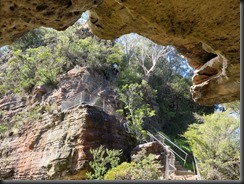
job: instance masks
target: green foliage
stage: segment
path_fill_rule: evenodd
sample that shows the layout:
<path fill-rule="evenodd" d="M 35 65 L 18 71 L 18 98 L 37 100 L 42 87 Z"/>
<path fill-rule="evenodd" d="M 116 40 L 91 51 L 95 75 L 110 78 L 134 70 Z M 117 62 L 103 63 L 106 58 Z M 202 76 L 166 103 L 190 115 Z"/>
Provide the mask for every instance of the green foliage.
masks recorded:
<path fill-rule="evenodd" d="M 57 31 L 53 29 L 45 28 L 41 28 L 31 31 L 15 42 L 8 48 L 13 57 L 12 56 L 7 67 L 0 74 L 1 81 L 0 84 L 0 94 L 4 94 L 10 91 L 17 93 L 28 92 L 32 90 L 35 85 L 49 85 L 55 87 L 59 80 L 59 76 L 77 65 L 93 67 L 97 69 L 107 70 L 112 63 L 121 64 L 123 59 L 123 54 L 121 46 L 111 41 L 101 40 L 92 35 L 87 32 L 87 28 L 83 25 L 77 23 L 64 31 Z"/>
<path fill-rule="evenodd" d="M 56 103 L 54 103 L 50 105 L 47 105 L 44 107 L 47 112 L 51 114 L 52 113 L 58 110 L 58 104 Z"/>
<path fill-rule="evenodd" d="M 199 165 L 200 171 L 204 178 L 214 180 L 235 180 L 240 178 L 240 172 L 239 174 L 240 164 L 240 136 L 239 132 L 240 120 L 236 118 L 229 114 L 229 111 L 224 112 L 217 112 L 210 115 L 206 115 L 202 116 L 204 124 L 198 124 L 196 123 L 189 126 L 188 130 L 184 133 L 184 137 L 189 141 L 190 145 L 195 156 L 200 162 Z"/>
<path fill-rule="evenodd" d="M 47 29 L 39 28 L 40 29 L 35 29 L 27 33 L 21 37 L 17 39 L 14 43 L 15 44 L 12 44 L 8 47 L 12 50 L 26 50 L 28 48 L 32 48 L 39 47 L 39 46 L 44 44 L 45 41 L 44 38 L 45 33 L 46 35 Z"/>
<path fill-rule="evenodd" d="M 106 173 L 104 177 L 105 180 L 157 180 L 163 175 L 161 169 L 161 167 L 159 163 L 155 161 L 155 155 L 150 153 L 147 157 L 145 150 L 141 150 L 143 151 L 138 152 L 138 154 L 134 156 L 134 160 L 130 163 L 124 162 L 118 166 L 114 168 L 113 168 Z"/>
<path fill-rule="evenodd" d="M 134 83 L 140 83 L 140 82 L 142 78 L 142 74 L 135 68 L 131 66 L 132 67 L 126 66 L 125 66 L 120 70 L 120 74 L 117 82 L 117 85 L 120 89 L 123 85 L 127 84 Z"/>
<path fill-rule="evenodd" d="M 61 68 L 59 67 L 63 65 L 64 59 L 60 56 L 55 57 L 49 47 L 41 46 L 37 48 L 30 48 L 23 52 L 21 50 L 17 50 L 13 53 L 14 57 L 9 61 L 9 65 L 4 76 L 5 80 L 2 86 L 6 87 L 5 91 L 11 90 L 18 93 L 31 90 L 35 85 L 55 85 L 57 82 L 57 75 L 61 72 Z"/>
<path fill-rule="evenodd" d="M 5 123 L 4 125 L 0 125 L 0 133 L 3 133 L 7 131 L 11 131 L 15 133 L 16 133 L 22 128 L 24 124 L 31 122 L 32 122 L 41 118 L 42 114 L 42 107 L 40 106 L 36 106 L 31 108 L 23 110 L 14 115 L 11 119 L 6 122 Z"/>
<path fill-rule="evenodd" d="M 125 84 L 120 91 L 119 99 L 125 104 L 124 108 L 127 112 L 127 113 L 126 117 L 129 122 L 129 128 L 131 133 L 136 135 L 138 141 L 143 141 L 146 135 L 144 130 L 143 129 L 144 118 L 149 118 L 153 116 L 155 116 L 156 112 L 151 108 L 149 104 L 146 103 L 146 100 L 153 97 L 156 93 L 156 91 L 151 89 L 147 82 L 143 80 L 141 84 L 135 83 L 129 84 Z"/>
<path fill-rule="evenodd" d="M 8 128 L 4 125 L 0 125 L 0 133 L 1 133 L 5 132 Z"/>
<path fill-rule="evenodd" d="M 240 101 L 238 100 L 236 101 L 235 101 L 223 104 L 224 108 L 234 113 L 239 116 L 240 116 Z"/>
<path fill-rule="evenodd" d="M 121 46 L 119 44 L 115 44 L 113 47 L 108 50 L 109 54 L 106 58 L 106 62 L 109 64 L 111 64 L 115 63 L 120 66 L 121 64 L 122 66 L 123 56 L 125 54 L 123 54 Z"/>
<path fill-rule="evenodd" d="M 185 152 L 190 153 L 191 153 L 191 148 L 189 144 L 185 138 L 181 139 L 183 138 L 179 139 L 181 138 L 177 138 L 176 140 L 175 138 L 173 142 L 177 145 L 180 145 L 180 148 L 184 150 Z"/>
<path fill-rule="evenodd" d="M 190 94 L 191 78 L 193 71 L 192 69 L 188 67 L 187 62 L 174 48 L 170 47 L 166 48 L 171 52 L 164 52 L 165 47 L 157 45 L 146 38 L 135 34 L 121 36 L 118 41 L 122 46 L 125 54 L 123 68 L 120 72 L 120 76 L 118 80 L 118 84 L 120 88 L 125 84 L 138 83 L 143 79 L 147 80 L 149 85 L 153 90 L 157 90 L 157 94 L 152 100 L 154 107 L 160 107 L 157 110 L 157 115 L 154 119 L 153 123 L 149 123 L 159 128 L 160 127 L 165 133 L 173 138 L 179 137 L 178 135 L 183 133 L 187 128 L 189 123 L 195 120 L 193 113 L 196 112 L 199 114 L 212 113 L 214 109 L 213 107 L 204 107 L 199 105 L 193 101 Z"/>
<path fill-rule="evenodd" d="M 113 168 L 106 173 L 104 177 L 104 180 L 130 180 L 132 176 L 130 175 L 133 174 L 129 171 L 133 169 L 130 167 L 132 167 L 130 163 L 124 162 L 123 163 L 114 168 Z"/>
<path fill-rule="evenodd" d="M 90 149 L 90 151 L 93 156 L 93 160 L 89 162 L 89 164 L 91 167 L 93 171 L 94 172 L 89 172 L 87 173 L 88 179 L 92 180 L 94 179 L 98 180 L 102 180 L 104 178 L 104 174 L 110 169 L 116 167 L 119 163 L 122 152 L 121 150 L 114 150 L 105 149 L 104 146 L 100 146 L 99 148 L 95 149 Z"/>

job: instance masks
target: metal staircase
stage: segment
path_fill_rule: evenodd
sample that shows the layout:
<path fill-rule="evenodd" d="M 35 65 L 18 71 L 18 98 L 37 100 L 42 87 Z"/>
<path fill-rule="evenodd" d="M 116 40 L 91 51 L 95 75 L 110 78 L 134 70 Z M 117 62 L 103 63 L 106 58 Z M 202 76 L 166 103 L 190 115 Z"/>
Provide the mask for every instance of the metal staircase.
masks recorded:
<path fill-rule="evenodd" d="M 147 130 L 147 135 L 149 136 L 151 140 L 155 140 L 156 141 L 163 146 L 166 152 L 165 169 L 165 180 L 169 180 L 171 175 L 174 174 L 174 178 L 184 179 L 189 180 L 200 180 L 201 178 L 198 169 L 196 160 L 174 143 L 163 133 L 158 131 L 154 134 L 148 131 Z M 193 171 L 187 170 L 184 168 L 187 162 L 188 164 L 190 159 L 191 163 L 192 161 Z M 183 161 L 183 166 L 179 161 L 180 159 L 182 163 Z"/>

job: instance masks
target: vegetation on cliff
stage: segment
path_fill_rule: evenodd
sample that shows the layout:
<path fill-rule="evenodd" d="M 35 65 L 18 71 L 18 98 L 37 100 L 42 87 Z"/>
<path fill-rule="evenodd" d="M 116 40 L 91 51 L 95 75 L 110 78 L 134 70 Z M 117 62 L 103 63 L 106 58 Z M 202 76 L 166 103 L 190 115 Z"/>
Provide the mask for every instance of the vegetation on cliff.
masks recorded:
<path fill-rule="evenodd" d="M 239 146 L 236 141 L 239 137 L 232 138 L 232 132 L 238 128 L 239 123 L 231 117 L 226 118 L 228 113 L 214 112 L 214 107 L 206 107 L 196 104 L 192 99 L 189 92 L 192 70 L 188 67 L 185 59 L 171 46 L 160 46 L 149 40 L 138 35 L 131 34 L 112 41 L 102 40 L 93 35 L 86 26 L 78 22 L 64 31 L 57 31 L 47 28 L 42 28 L 33 30 L 5 49 L 1 49 L 1 58 L 8 58 L 1 61 L 0 86 L 0 97 L 9 94 L 30 94 L 38 86 L 45 85 L 55 89 L 65 73 L 76 66 L 88 66 L 99 72 L 111 83 L 111 87 L 117 92 L 120 105 L 117 110 L 127 120 L 130 133 L 136 136 L 138 143 L 146 141 L 145 130 L 161 130 L 172 139 L 184 145 L 186 151 L 191 152 L 201 161 L 200 167 L 206 179 L 238 179 L 238 163 L 240 156 Z M 125 163 L 115 168 L 104 178 L 115 178 L 112 173 L 117 171 L 122 175 L 117 178 L 126 178 L 125 174 L 129 173 L 136 169 L 139 173 L 135 173 L 129 179 L 141 178 L 144 170 L 138 168 L 145 162 L 150 171 L 147 178 L 158 179 L 158 171 L 156 167 L 152 168 L 149 162 L 153 159 L 149 157 L 133 163 Z M 99 179 L 99 174 L 103 177 L 107 168 L 101 165 L 96 167 L 103 173 L 90 173 L 90 179 Z M 5 124 L 0 123 L 0 133 L 7 130 Z M 18 124 L 24 117 L 17 113 L 13 118 L 18 118 Z M 0 119 L 5 113 L 0 111 Z M 115 63 L 118 68 L 113 68 Z M 186 144 L 186 138 L 190 144 Z M 184 133 L 184 137 L 179 136 Z"/>
<path fill-rule="evenodd" d="M 200 114 L 212 112 L 213 108 L 200 106 L 192 101 L 189 93 L 191 70 L 185 70 L 187 67 L 186 62 L 173 47 L 167 47 L 159 46 L 145 38 L 137 35 L 129 35 L 113 41 L 102 40 L 91 34 L 87 27 L 77 22 L 76 24 L 65 31 L 58 32 L 52 29 L 44 28 L 36 29 L 30 32 L 8 47 L 5 51 L 1 52 L 2 55 L 8 55 L 9 59 L 1 69 L 0 95 L 15 93 L 31 93 L 36 86 L 48 85 L 54 88 L 61 79 L 62 74 L 77 66 L 88 66 L 100 71 L 109 80 L 116 78 L 110 73 L 113 64 L 117 64 L 119 72 L 117 76 L 116 83 L 111 83 L 119 94 L 121 100 L 125 103 L 124 107 L 129 113 L 125 114 L 126 118 L 131 121 L 131 125 L 138 124 L 138 128 L 147 126 L 150 124 L 164 130 L 170 136 L 175 137 L 186 130 L 188 123 L 194 121 L 193 111 Z M 141 100 L 140 104 L 133 107 L 138 109 L 136 112 L 138 118 L 136 119 L 124 98 L 128 95 L 128 89 L 133 85 L 142 86 L 139 94 Z M 147 116 L 152 116 L 153 114 L 148 111 L 155 112 L 153 117 L 144 119 Z M 137 96 L 131 96 L 132 100 L 136 101 Z M 144 114 L 147 110 L 148 115 Z M 140 106 L 141 112 L 138 108 Z"/>
<path fill-rule="evenodd" d="M 95 149 L 90 149 L 91 155 L 92 153 L 93 158 L 89 163 L 90 167 L 91 165 L 92 172 L 89 172 L 87 173 L 88 179 L 92 180 L 93 179 L 100 180 L 104 179 L 104 176 L 108 170 L 115 167 L 119 165 L 120 159 L 119 157 L 121 156 L 122 152 L 121 150 L 110 150 L 101 146 L 99 148 Z"/>

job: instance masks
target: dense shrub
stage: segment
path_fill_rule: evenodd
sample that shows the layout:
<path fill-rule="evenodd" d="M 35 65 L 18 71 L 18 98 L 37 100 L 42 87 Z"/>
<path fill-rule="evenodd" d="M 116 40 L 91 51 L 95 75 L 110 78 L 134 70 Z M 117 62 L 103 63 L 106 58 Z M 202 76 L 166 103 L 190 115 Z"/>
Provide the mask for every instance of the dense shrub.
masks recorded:
<path fill-rule="evenodd" d="M 155 161 L 155 156 L 154 154 L 150 154 L 146 157 L 145 150 L 142 150 L 136 155 L 134 159 L 131 163 L 123 162 L 123 163 L 107 172 L 104 177 L 105 180 L 157 180 L 162 176 L 161 165 Z"/>
<path fill-rule="evenodd" d="M 200 162 L 199 167 L 201 174 L 204 179 L 213 180 L 239 180 L 240 178 L 240 119 L 237 117 L 231 115 L 230 111 L 223 112 L 217 112 L 213 114 L 209 115 L 205 115 L 201 117 L 203 122 L 191 124 L 184 134 L 184 138 L 185 136 L 189 142 L 193 152 L 195 156 Z"/>
<path fill-rule="evenodd" d="M 99 148 L 95 149 L 90 149 L 90 153 L 91 152 L 93 156 L 93 160 L 89 162 L 89 164 L 91 167 L 93 171 L 87 173 L 88 179 L 91 179 L 102 180 L 105 173 L 110 169 L 117 166 L 119 164 L 120 158 L 119 156 L 123 153 L 122 152 L 121 150 L 113 150 L 115 149 L 110 150 L 106 148 L 103 147 L 105 146 L 100 146 Z"/>

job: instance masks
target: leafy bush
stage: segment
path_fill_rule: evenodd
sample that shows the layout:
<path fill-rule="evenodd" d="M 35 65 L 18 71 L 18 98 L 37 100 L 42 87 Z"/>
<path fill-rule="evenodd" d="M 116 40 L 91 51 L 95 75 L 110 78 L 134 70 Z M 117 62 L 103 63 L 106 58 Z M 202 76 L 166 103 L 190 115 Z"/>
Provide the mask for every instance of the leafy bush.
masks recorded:
<path fill-rule="evenodd" d="M 126 117 L 129 122 L 128 124 L 130 132 L 131 133 L 135 135 L 139 143 L 145 139 L 146 135 L 146 133 L 144 129 L 143 131 L 144 119 L 152 117 L 156 115 L 156 111 L 147 103 L 147 99 L 150 99 L 154 97 L 156 93 L 156 91 L 151 88 L 145 80 L 141 80 L 143 81 L 139 84 L 137 83 L 127 84 L 123 85 L 119 92 L 119 99 L 125 104 L 124 108 L 127 112 Z M 121 112 L 121 110 L 120 110 L 116 112 Z"/>
<path fill-rule="evenodd" d="M 131 163 L 124 162 L 118 166 L 114 168 L 113 168 L 106 173 L 104 177 L 105 180 L 131 180 L 132 176 L 132 172 L 130 172 L 134 169 Z"/>
<path fill-rule="evenodd" d="M 146 157 L 145 150 L 141 150 L 137 155 L 136 154 L 134 160 L 130 163 L 124 162 L 118 166 L 114 168 L 113 168 L 106 173 L 104 177 L 105 180 L 157 180 L 162 176 L 161 165 L 155 161 L 155 156 L 154 154 L 150 154 Z"/>
<path fill-rule="evenodd" d="M 5 80 L 1 86 L 0 92 L 5 92 L 9 90 L 13 90 L 13 92 L 18 93 L 25 91 L 29 91 L 36 85 L 55 85 L 57 82 L 57 77 L 61 70 L 61 66 L 64 65 L 64 60 L 60 57 L 56 57 L 52 54 L 52 50 L 48 47 L 41 46 L 37 48 L 30 48 L 24 51 L 18 50 L 13 52 L 14 57 L 12 57 L 9 61 L 8 67 L 6 69 L 5 74 L 6 75 L 2 76 Z"/>
<path fill-rule="evenodd" d="M 119 44 L 115 44 L 113 41 L 101 40 L 92 35 L 86 35 L 86 37 L 80 35 L 83 30 L 83 25 L 76 24 L 64 31 L 57 31 L 52 29 L 42 28 L 36 29 L 25 35 L 20 39 L 8 47 L 11 56 L 12 56 L 8 62 L 7 67 L 0 71 L 0 76 L 3 80 L 0 83 L 0 95 L 11 91 L 15 93 L 29 92 L 37 85 L 49 85 L 55 87 L 58 82 L 60 74 L 64 73 L 71 69 L 76 65 L 87 66 L 94 68 L 106 68 L 103 66 L 109 66 L 113 63 L 121 64 L 123 60 L 123 54 L 122 49 Z M 5 51 L 0 50 L 0 54 Z"/>
<path fill-rule="evenodd" d="M 89 172 L 87 173 L 88 179 L 93 180 L 91 179 L 102 180 L 103 178 L 105 173 L 110 169 L 116 167 L 119 163 L 120 159 L 119 157 L 122 153 L 122 151 L 120 150 L 113 150 L 115 149 L 110 150 L 106 148 L 105 150 L 104 146 L 100 146 L 99 148 L 95 149 L 90 149 L 90 153 L 91 152 L 93 156 L 93 160 L 89 162 L 89 164 L 91 167 L 93 171 L 94 172 Z"/>
<path fill-rule="evenodd" d="M 189 126 L 188 130 L 184 133 L 184 137 L 186 137 L 189 142 L 193 152 L 196 158 L 200 161 L 199 166 L 200 171 L 202 175 L 205 179 L 214 180 L 238 180 L 240 177 L 240 128 L 240 119 L 232 116 L 229 111 L 224 112 L 217 112 L 210 115 L 206 115 L 202 116 L 203 122 L 202 124 L 196 123 Z"/>

